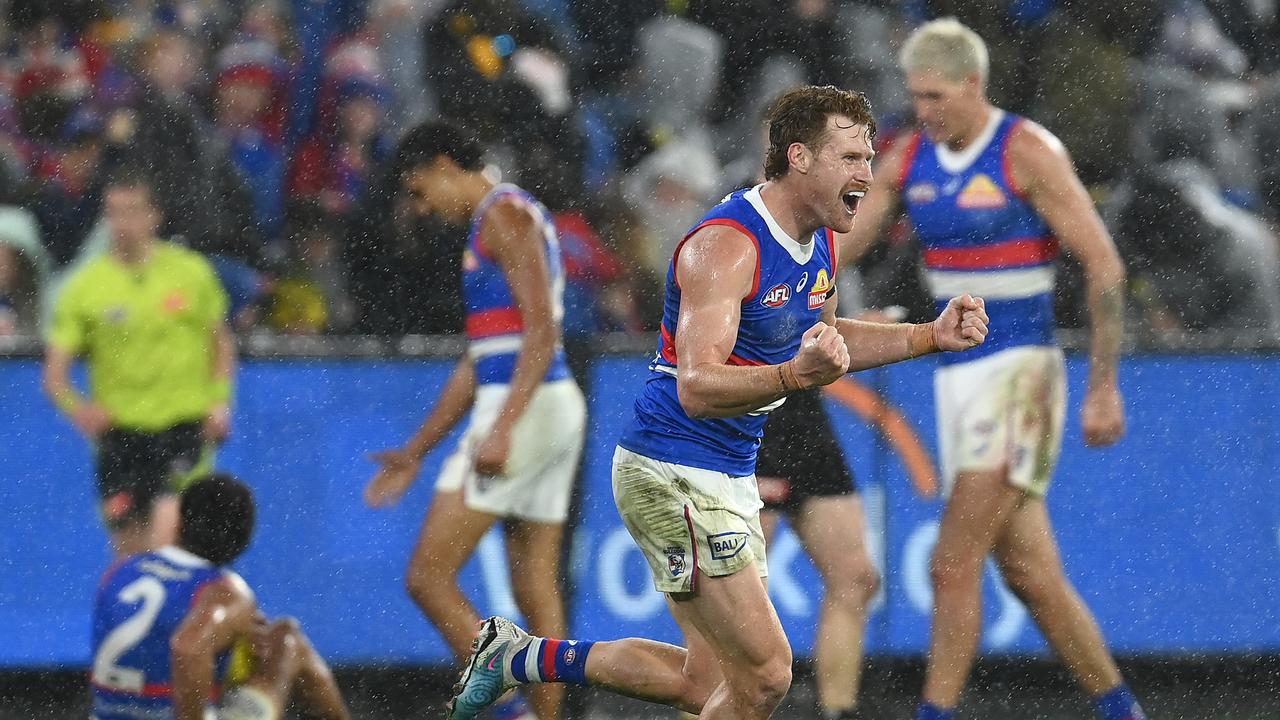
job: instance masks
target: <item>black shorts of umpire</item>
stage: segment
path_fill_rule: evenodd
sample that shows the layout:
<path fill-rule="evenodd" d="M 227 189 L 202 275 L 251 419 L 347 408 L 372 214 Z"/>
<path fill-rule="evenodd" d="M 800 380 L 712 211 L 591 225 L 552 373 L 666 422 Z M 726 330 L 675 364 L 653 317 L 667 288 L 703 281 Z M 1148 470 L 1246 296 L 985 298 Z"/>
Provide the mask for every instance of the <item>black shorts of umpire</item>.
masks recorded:
<path fill-rule="evenodd" d="M 200 422 L 188 422 L 157 432 L 145 432 L 116 428 L 106 430 L 97 442 L 96 477 L 101 504 L 100 510 L 103 521 L 110 530 L 117 530 L 135 521 L 147 519 L 156 496 L 168 493 L 178 494 L 195 479 L 209 472 L 211 454 L 205 443 Z"/>
<path fill-rule="evenodd" d="M 765 509 L 790 512 L 800 510 L 809 498 L 851 495 L 857 491 L 856 483 L 848 467 L 818 389 L 793 392 L 781 406 L 769 414 L 758 456 L 756 473 Z"/>

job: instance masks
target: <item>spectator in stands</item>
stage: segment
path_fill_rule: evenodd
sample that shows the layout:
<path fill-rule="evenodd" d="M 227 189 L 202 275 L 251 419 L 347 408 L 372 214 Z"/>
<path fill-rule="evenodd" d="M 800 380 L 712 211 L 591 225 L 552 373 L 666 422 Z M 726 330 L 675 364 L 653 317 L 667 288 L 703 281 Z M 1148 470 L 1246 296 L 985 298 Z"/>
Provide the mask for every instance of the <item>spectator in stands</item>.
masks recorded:
<path fill-rule="evenodd" d="M 319 202 L 312 200 L 293 203 L 288 210 L 285 235 L 290 254 L 285 269 L 273 285 L 271 309 L 267 319 L 269 326 L 280 332 L 294 334 L 318 334 L 328 332 L 344 332 L 350 329 L 354 320 L 354 306 L 347 289 L 348 278 L 341 256 L 340 240 L 343 236 L 342 223 Z"/>
<path fill-rule="evenodd" d="M 221 50 L 217 58 L 217 75 L 214 83 L 215 105 L 214 123 L 224 147 L 225 155 L 251 193 L 258 230 L 267 238 L 276 237 L 283 215 L 286 158 L 283 140 L 283 94 L 286 82 L 286 66 L 271 42 L 246 35 Z"/>
<path fill-rule="evenodd" d="M 191 92 L 197 76 L 202 72 L 201 51 L 186 35 L 172 30 L 162 30 L 143 39 L 137 56 L 140 91 L 136 105 L 136 128 L 131 138 L 130 159 L 152 170 L 158 202 L 167 212 L 163 234 L 184 236 L 191 247 L 209 255 L 220 255 L 253 265 L 261 262 L 264 243 L 253 221 L 253 201 L 241 179 L 213 140 L 213 126 L 199 111 Z"/>
<path fill-rule="evenodd" d="M 393 89 L 389 111 L 389 120 L 394 127 L 407 128 L 417 125 L 435 110 L 436 103 L 433 91 L 426 82 L 424 48 L 421 39 L 421 29 L 440 1 L 422 2 L 415 0 L 371 0 L 369 4 L 367 28 L 377 40 L 377 51 L 381 65 L 385 69 L 387 82 Z"/>
<path fill-rule="evenodd" d="M 50 259 L 40 241 L 36 219 L 27 210 L 14 206 L 0 206 L 0 335 L 36 335 L 41 321 L 43 295 L 50 269 Z"/>
<path fill-rule="evenodd" d="M 399 191 L 400 170 L 393 161 L 387 164 L 357 213 L 343 247 L 343 260 L 350 272 L 350 291 L 357 309 L 357 332 L 388 336 L 408 334 L 456 334 L 462 331 L 461 270 L 460 260 L 466 236 L 465 229 L 447 227 L 434 220 L 409 211 L 408 199 Z"/>
<path fill-rule="evenodd" d="M 23 132 L 29 139 L 39 142 L 56 142 L 66 117 L 90 95 L 92 88 L 84 54 L 75 37 L 67 34 L 63 25 L 56 17 L 46 16 L 20 31 L 17 57 L 14 62 L 15 77 L 13 87 Z"/>
<path fill-rule="evenodd" d="M 426 41 L 431 78 L 439 97 L 441 114 L 461 125 L 475 129 L 489 146 L 507 145 L 497 150 L 511 157 L 501 165 L 512 170 L 513 181 L 555 206 L 557 197 L 575 196 L 580 192 L 583 142 L 576 128 L 569 80 L 571 64 L 553 29 L 544 19 L 527 14 L 518 4 L 488 0 L 455 0 L 426 27 Z"/>
<path fill-rule="evenodd" d="M 733 189 L 720 187 L 721 167 L 708 146 L 696 139 L 673 141 L 654 151 L 629 172 L 624 182 L 624 193 L 628 203 L 647 230 L 650 240 L 644 261 L 652 271 L 664 276 L 677 244 L 705 213 L 705 208 Z"/>
<path fill-rule="evenodd" d="M 43 172 L 48 174 L 38 183 L 32 208 L 40 223 L 45 244 L 57 266 L 64 266 L 74 259 L 100 214 L 102 205 L 102 184 L 108 164 L 109 156 L 102 116 L 83 107 L 74 113 L 64 122 L 61 135 L 64 149 L 48 156 Z"/>
<path fill-rule="evenodd" d="M 370 78 L 351 77 L 338 83 L 333 120 L 321 128 L 297 150 L 294 156 L 290 176 L 290 196 L 295 199 L 310 198 L 318 200 L 325 210 L 338 216 L 349 215 L 364 197 L 375 169 L 387 158 L 394 143 L 386 122 L 386 108 L 389 97 L 388 89 Z"/>

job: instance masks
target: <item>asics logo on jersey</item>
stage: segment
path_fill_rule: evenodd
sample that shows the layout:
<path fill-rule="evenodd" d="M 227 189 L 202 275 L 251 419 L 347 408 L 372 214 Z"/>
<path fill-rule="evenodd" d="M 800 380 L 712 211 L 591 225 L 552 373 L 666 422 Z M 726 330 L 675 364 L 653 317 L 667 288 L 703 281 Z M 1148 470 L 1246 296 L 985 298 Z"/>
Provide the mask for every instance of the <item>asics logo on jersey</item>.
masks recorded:
<path fill-rule="evenodd" d="M 906 198 L 909 203 L 916 204 L 923 204 L 930 203 L 937 199 L 938 193 L 938 188 L 933 184 L 928 182 L 915 184 L 909 187 L 906 192 Z"/>
<path fill-rule="evenodd" d="M 808 281 L 808 272 L 805 272 L 796 286 L 796 292 L 798 293 L 802 292 Z"/>

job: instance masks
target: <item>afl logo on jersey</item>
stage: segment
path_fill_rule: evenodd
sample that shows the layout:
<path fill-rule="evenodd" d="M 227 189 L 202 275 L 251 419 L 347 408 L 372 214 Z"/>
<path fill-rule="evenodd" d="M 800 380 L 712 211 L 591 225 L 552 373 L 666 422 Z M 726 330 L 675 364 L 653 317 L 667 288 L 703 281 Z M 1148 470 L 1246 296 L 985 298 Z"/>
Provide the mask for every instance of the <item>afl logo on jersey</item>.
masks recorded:
<path fill-rule="evenodd" d="M 907 190 L 905 194 L 907 202 L 913 204 L 925 204 L 933 202 L 938 197 L 938 188 L 932 183 L 924 182 L 911 185 Z"/>
<path fill-rule="evenodd" d="M 762 296 L 761 303 L 764 306 L 770 308 L 779 308 L 785 306 L 790 300 L 792 293 L 791 289 L 786 283 L 780 283 L 771 288 Z"/>

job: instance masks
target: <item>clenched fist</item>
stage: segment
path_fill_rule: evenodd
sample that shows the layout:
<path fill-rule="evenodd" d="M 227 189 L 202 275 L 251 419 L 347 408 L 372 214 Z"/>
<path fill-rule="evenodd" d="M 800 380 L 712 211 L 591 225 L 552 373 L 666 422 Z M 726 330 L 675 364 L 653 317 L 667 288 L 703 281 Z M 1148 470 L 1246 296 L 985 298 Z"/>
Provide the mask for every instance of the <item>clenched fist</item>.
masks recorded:
<path fill-rule="evenodd" d="M 982 298 L 964 294 L 950 300 L 944 310 L 933 322 L 935 341 L 938 349 L 944 351 L 960 351 L 969 349 L 983 343 L 988 333 L 989 319 L 985 310 L 985 304 Z"/>
<path fill-rule="evenodd" d="M 801 388 L 808 388 L 830 384 L 848 371 L 850 360 L 848 350 L 843 338 L 834 326 L 819 321 L 803 334 L 799 351 L 790 362 L 797 385 Z"/>

